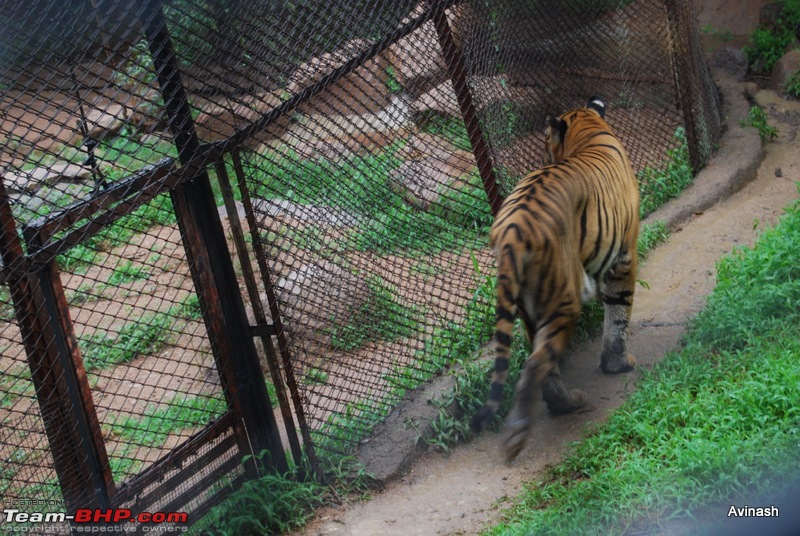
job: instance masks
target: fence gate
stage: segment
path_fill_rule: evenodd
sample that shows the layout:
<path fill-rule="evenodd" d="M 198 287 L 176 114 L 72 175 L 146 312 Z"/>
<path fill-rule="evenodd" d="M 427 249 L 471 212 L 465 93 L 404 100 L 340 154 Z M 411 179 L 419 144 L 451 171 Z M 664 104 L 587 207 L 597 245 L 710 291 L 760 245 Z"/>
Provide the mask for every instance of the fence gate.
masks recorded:
<path fill-rule="evenodd" d="M 188 512 L 193 523 L 248 477 L 300 467 L 319 478 L 352 454 L 405 393 L 491 339 L 491 258 L 486 237 L 493 213 L 519 176 L 540 165 L 545 116 L 583 104 L 594 93 L 606 96 L 609 121 L 624 143 L 642 183 L 685 151 L 694 169 L 705 162 L 720 130 L 717 98 L 695 36 L 693 4 L 666 0 L 522 1 L 367 0 L 278 2 L 271 0 L 86 0 L 67 2 L 5 2 L 0 28 L 0 373 L 0 494 L 7 504 L 66 512 L 89 507 L 124 507 L 136 512 Z"/>

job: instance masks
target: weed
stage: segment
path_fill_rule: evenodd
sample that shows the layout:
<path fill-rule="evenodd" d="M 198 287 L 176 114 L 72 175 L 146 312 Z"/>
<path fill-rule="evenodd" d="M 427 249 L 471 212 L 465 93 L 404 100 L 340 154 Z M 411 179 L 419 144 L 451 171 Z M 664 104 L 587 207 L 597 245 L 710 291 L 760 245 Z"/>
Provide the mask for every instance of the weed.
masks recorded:
<path fill-rule="evenodd" d="M 789 79 L 783 88 L 784 94 L 796 99 L 800 99 L 800 71 L 796 71 Z"/>
<path fill-rule="evenodd" d="M 136 446 L 145 445 L 151 448 L 160 448 L 166 441 L 169 435 L 177 430 L 203 426 L 213 419 L 220 416 L 227 408 L 224 398 L 221 393 L 216 395 L 178 395 L 165 403 L 147 406 L 142 415 L 128 415 L 116 419 L 110 425 L 110 434 Z"/>
<path fill-rule="evenodd" d="M 318 384 L 323 385 L 327 382 L 329 377 L 328 373 L 320 369 L 316 368 L 310 368 L 303 377 L 306 384 Z"/>
<path fill-rule="evenodd" d="M 747 120 L 743 119 L 739 122 L 741 127 L 753 127 L 758 130 L 762 143 L 765 143 L 776 138 L 778 134 L 778 129 L 768 124 L 768 119 L 769 119 L 765 111 L 757 106 L 753 106 L 749 109 Z"/>
<path fill-rule="evenodd" d="M 694 177 L 689 159 L 688 145 L 684 129 L 679 126 L 674 135 L 674 140 L 678 143 L 675 147 L 667 151 L 667 160 L 659 167 L 647 166 L 636 175 L 639 183 L 641 201 L 640 206 L 640 213 L 641 217 L 648 215 L 669 200 L 679 195 L 692 181 Z"/>
<path fill-rule="evenodd" d="M 729 42 L 734 39 L 734 35 L 732 31 L 728 29 L 720 30 L 716 29 L 709 23 L 701 29 L 704 34 L 710 35 L 718 39 L 723 42 Z"/>
<path fill-rule="evenodd" d="M 782 0 L 780 16 L 773 28 L 759 27 L 751 34 L 748 44 L 744 49 L 752 71 L 759 74 L 768 74 L 774 65 L 784 54 L 794 39 L 795 29 L 800 22 L 800 0 Z"/>
<path fill-rule="evenodd" d="M 662 221 L 656 221 L 641 227 L 637 245 L 637 249 L 640 261 L 644 260 L 650 251 L 660 244 L 666 241 L 670 235 L 670 231 Z"/>
<path fill-rule="evenodd" d="M 385 70 L 387 77 L 386 83 L 389 90 L 392 93 L 398 94 L 403 92 L 402 86 L 398 80 L 395 69 L 392 65 L 388 65 Z"/>
<path fill-rule="evenodd" d="M 108 285 L 115 286 L 138 280 L 147 279 L 153 274 L 143 266 L 135 266 L 133 262 L 134 261 L 126 260 L 116 267 L 108 280 Z"/>

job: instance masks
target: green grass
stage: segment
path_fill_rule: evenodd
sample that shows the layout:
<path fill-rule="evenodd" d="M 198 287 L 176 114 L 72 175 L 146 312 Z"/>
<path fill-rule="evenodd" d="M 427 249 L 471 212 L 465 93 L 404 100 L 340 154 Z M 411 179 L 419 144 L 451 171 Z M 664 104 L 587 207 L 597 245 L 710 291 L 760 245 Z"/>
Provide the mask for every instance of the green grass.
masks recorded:
<path fill-rule="evenodd" d="M 535 534 L 622 534 L 632 527 L 641 532 L 657 528 L 659 520 L 688 517 L 706 505 L 743 503 L 787 485 L 800 475 L 800 406 L 796 405 L 800 395 L 800 320 L 800 268 L 796 253 L 800 247 L 800 212 L 795 205 L 777 228 L 763 233 L 754 249 L 743 248 L 718 263 L 718 284 L 703 311 L 692 321 L 683 349 L 669 354 L 651 371 L 644 371 L 636 389 L 606 422 L 595 426 L 585 439 L 573 446 L 571 453 L 540 482 L 531 483 L 504 517 L 505 521 L 486 532 L 492 535 Z"/>
<path fill-rule="evenodd" d="M 779 2 L 783 7 L 774 29 L 759 26 L 751 35 L 748 44 L 743 49 L 749 62 L 751 70 L 758 74 L 769 74 L 773 66 L 784 54 L 788 46 L 793 42 L 795 29 L 800 22 L 800 0 L 783 0 Z"/>
<path fill-rule="evenodd" d="M 112 286 L 118 286 L 127 283 L 139 280 L 148 279 L 153 273 L 145 267 L 140 265 L 135 265 L 131 260 L 126 260 L 119 264 L 114 270 L 108 280 L 108 284 Z"/>
<path fill-rule="evenodd" d="M 130 362 L 138 356 L 156 354 L 168 345 L 172 336 L 179 331 L 177 323 L 198 319 L 201 315 L 198 301 L 196 295 L 190 295 L 186 300 L 173 306 L 166 311 L 143 314 L 134 321 L 125 323 L 115 334 L 98 330 L 78 340 L 86 370 L 103 369 Z"/>
<path fill-rule="evenodd" d="M 674 148 L 667 150 L 667 158 L 660 166 L 647 166 L 637 174 L 640 190 L 640 214 L 642 218 L 651 213 L 668 201 L 680 195 L 683 190 L 693 181 L 694 175 L 690 164 L 688 146 L 684 129 L 679 126 L 674 135 L 674 139 L 677 144 Z"/>
<path fill-rule="evenodd" d="M 262 476 L 245 482 L 219 505 L 213 508 L 197 525 L 190 528 L 190 534 L 222 536 L 248 534 L 279 534 L 301 526 L 312 514 L 314 508 L 323 504 L 328 495 L 328 490 L 319 483 L 301 478 L 299 469 L 294 468 L 285 475 L 276 475 L 263 471 Z"/>
<path fill-rule="evenodd" d="M 745 127 L 753 127 L 757 129 L 762 143 L 765 143 L 776 138 L 778 134 L 778 130 L 773 126 L 769 125 L 768 116 L 764 110 L 757 106 L 752 106 L 749 111 L 747 119 L 740 120 L 740 126 Z"/>
<path fill-rule="evenodd" d="M 405 142 L 399 142 L 380 152 L 349 156 L 339 161 L 323 159 L 309 160 L 288 149 L 282 154 L 251 155 L 248 160 L 248 171 L 255 182 L 253 196 L 271 199 L 283 199 L 302 205 L 334 207 L 355 217 L 358 224 L 349 229 L 344 237 L 336 237 L 337 248 L 386 254 L 401 252 L 405 255 L 419 255 L 458 250 L 485 239 L 492 217 L 478 172 L 474 171 L 466 177 L 466 185 L 441 189 L 441 201 L 430 206 L 428 210 L 420 210 L 405 200 L 403 193 L 394 188 L 392 176 L 403 162 L 397 154 Z M 303 247 L 315 247 L 326 235 L 322 227 L 311 225 L 293 235 Z M 454 128 L 449 122 L 442 129 Z M 328 249 L 330 244 L 319 244 Z"/>
<path fill-rule="evenodd" d="M 139 446 L 145 445 L 151 448 L 160 448 L 166 441 L 169 435 L 177 430 L 204 426 L 212 419 L 218 417 L 227 409 L 224 398 L 221 393 L 215 396 L 201 396 L 177 395 L 166 404 L 156 405 L 149 405 L 141 415 L 129 415 L 116 419 L 111 425 L 111 434 L 125 441 Z"/>

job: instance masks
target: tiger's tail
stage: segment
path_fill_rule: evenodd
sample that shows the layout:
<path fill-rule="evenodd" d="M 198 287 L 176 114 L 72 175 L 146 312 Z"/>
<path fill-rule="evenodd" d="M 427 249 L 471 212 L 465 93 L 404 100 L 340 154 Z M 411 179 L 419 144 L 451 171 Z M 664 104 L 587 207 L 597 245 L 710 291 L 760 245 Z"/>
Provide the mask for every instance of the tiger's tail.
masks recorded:
<path fill-rule="evenodd" d="M 498 270 L 496 294 L 496 306 L 495 359 L 493 376 L 488 399 L 483 406 L 471 419 L 470 426 L 473 432 L 477 433 L 484 430 L 495 416 L 502 402 L 504 387 L 506 383 L 509 369 L 511 338 L 517 309 L 516 302 L 520 292 L 520 284 L 521 276 L 526 260 L 524 251 L 519 251 L 511 244 L 506 244 L 498 248 L 498 257 L 497 262 Z"/>

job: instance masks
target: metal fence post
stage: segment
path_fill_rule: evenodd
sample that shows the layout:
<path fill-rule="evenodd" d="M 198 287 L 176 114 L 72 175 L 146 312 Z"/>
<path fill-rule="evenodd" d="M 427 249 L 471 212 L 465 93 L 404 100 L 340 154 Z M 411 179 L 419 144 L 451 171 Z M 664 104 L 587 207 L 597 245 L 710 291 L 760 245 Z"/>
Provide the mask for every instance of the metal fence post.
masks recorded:
<path fill-rule="evenodd" d="M 221 380 L 229 406 L 243 421 L 246 434 L 239 434 L 240 448 L 258 455 L 266 451 L 271 456 L 261 461 L 283 473 L 288 467 L 252 336 L 249 332 L 249 326 L 240 289 L 217 210 L 207 171 L 203 169 L 191 180 L 178 184 L 171 194 L 183 240 Z M 182 83 L 170 34 L 168 30 L 161 0 L 151 0 L 142 21 L 148 41 L 171 129 L 181 162 L 187 162 L 199 154 L 200 144 L 195 130 L 187 95 Z M 248 469 L 254 476 L 257 471 L 255 464 L 248 464 Z"/>
<path fill-rule="evenodd" d="M 670 51 L 673 70 L 674 88 L 677 95 L 678 104 L 683 116 L 690 163 L 694 174 L 702 167 L 703 161 L 699 145 L 698 127 L 697 123 L 699 119 L 695 103 L 696 96 L 693 90 L 698 87 L 692 66 L 689 62 L 691 45 L 690 40 L 693 39 L 687 8 L 683 3 L 675 0 L 665 0 L 665 5 L 671 39 Z"/>
<path fill-rule="evenodd" d="M 0 180 L 0 255 L 5 266 L 18 268 L 8 281 L 33 381 L 62 494 L 70 508 L 106 507 L 115 489 L 105 446 L 86 375 L 69 315 L 68 306 L 55 261 L 51 261 L 43 268 L 31 273 L 25 263 L 24 252 L 3 183 Z"/>
<path fill-rule="evenodd" d="M 436 1 L 433 6 L 434 12 L 433 21 L 454 88 L 459 106 L 462 114 L 482 181 L 493 215 L 497 214 L 503 201 L 498 189 L 491 155 L 480 125 L 466 76 L 466 69 L 463 58 L 454 40 L 445 10 L 452 2 Z"/>

